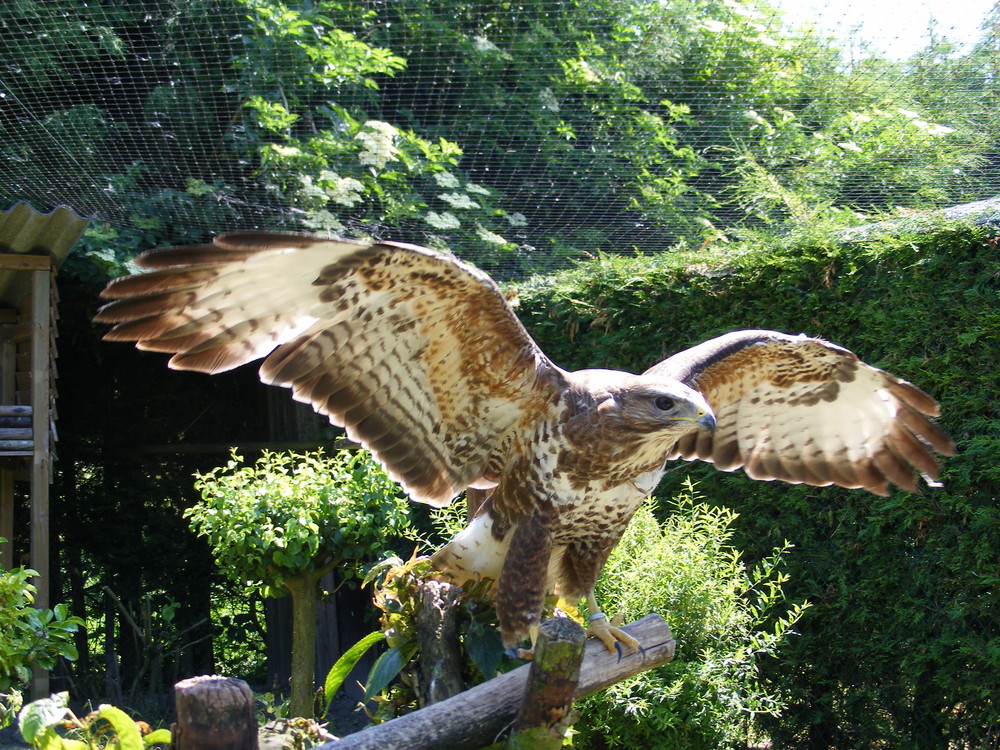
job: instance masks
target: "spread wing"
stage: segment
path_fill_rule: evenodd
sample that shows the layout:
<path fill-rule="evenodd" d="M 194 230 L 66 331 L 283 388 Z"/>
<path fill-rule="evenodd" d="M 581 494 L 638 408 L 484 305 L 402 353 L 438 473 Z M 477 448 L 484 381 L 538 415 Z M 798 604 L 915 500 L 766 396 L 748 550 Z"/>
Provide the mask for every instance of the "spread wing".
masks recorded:
<path fill-rule="evenodd" d="M 371 451 L 416 500 L 445 505 L 460 491 L 481 478 L 492 451 L 512 425 L 544 409 L 563 376 L 533 342 L 490 277 L 448 255 L 414 246 L 391 243 L 366 245 L 302 235 L 253 232 L 222 235 L 211 244 L 149 251 L 136 262 L 154 271 L 113 281 L 102 294 L 112 300 L 94 319 L 116 324 L 104 338 L 115 341 L 135 341 L 140 349 L 173 353 L 169 366 L 215 374 L 266 356 L 259 370 L 262 381 L 291 388 L 295 399 L 307 402 Z"/>
<path fill-rule="evenodd" d="M 939 415 L 938 404 L 918 387 L 860 361 L 851 351 L 819 339 L 753 329 L 723 335 L 668 358 L 645 373 L 673 377 L 701 391 L 716 413 L 717 430 L 692 433 L 679 441 L 671 458 L 702 459 L 727 472 L 742 467 L 751 478 L 823 486 L 833 484 L 887 495 L 890 482 L 910 491 L 917 490 L 916 471 L 932 482 L 938 478 L 939 466 L 933 451 L 952 456 L 954 445 L 944 432 L 927 418 Z"/>

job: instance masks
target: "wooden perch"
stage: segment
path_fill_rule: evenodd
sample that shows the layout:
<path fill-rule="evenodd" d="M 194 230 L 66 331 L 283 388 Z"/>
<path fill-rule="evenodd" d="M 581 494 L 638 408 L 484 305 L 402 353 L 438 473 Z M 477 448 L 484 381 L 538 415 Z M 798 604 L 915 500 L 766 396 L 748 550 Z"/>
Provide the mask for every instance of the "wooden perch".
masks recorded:
<path fill-rule="evenodd" d="M 183 680 L 175 685 L 175 695 L 177 722 L 172 728 L 172 750 L 258 750 L 257 725 L 253 694 L 247 684 L 241 680 L 215 676 L 200 676 Z"/>
<path fill-rule="evenodd" d="M 425 581 L 418 589 L 419 606 L 416 616 L 419 642 L 420 666 L 420 694 L 423 706 L 431 705 L 452 697 L 462 691 L 461 660 L 458 648 L 457 610 L 454 606 L 462 590 L 448 582 Z"/>
<path fill-rule="evenodd" d="M 386 748 L 405 748 L 409 750 L 477 750 L 494 743 L 514 721 L 523 697 L 530 667 L 526 665 L 434 705 L 347 736 L 338 741 L 318 746 L 319 750 L 382 750 Z M 642 643 L 643 652 L 622 656 L 608 652 L 601 642 L 591 639 L 586 644 L 575 699 L 585 697 L 637 673 L 665 664 L 673 658 L 676 644 L 667 625 L 660 616 L 653 614 L 623 628 Z"/>
<path fill-rule="evenodd" d="M 581 625 L 568 617 L 552 617 L 541 623 L 523 698 L 507 744 L 511 750 L 528 747 L 537 750 L 557 750 L 562 747 L 564 737 L 569 726 L 573 702 L 579 680 L 586 639 L 586 633 Z"/>

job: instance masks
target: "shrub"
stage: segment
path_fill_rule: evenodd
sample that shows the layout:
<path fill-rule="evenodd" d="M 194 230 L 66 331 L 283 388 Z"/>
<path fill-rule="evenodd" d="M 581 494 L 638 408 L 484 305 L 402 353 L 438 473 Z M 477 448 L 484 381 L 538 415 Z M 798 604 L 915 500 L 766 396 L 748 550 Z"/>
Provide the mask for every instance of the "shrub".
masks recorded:
<path fill-rule="evenodd" d="M 0 729 L 10 724 L 21 705 L 21 689 L 29 684 L 32 668 L 52 669 L 59 657 L 74 659 L 78 655 L 71 636 L 83 622 L 80 618 L 70 616 L 66 604 L 60 604 L 52 609 L 40 609 L 33 607 L 36 588 L 28 580 L 38 572 L 22 566 L 6 571 L 0 570 Z M 0 537 L 0 543 L 7 541 Z"/>
<path fill-rule="evenodd" d="M 635 514 L 621 543 L 612 554 L 600 578 L 597 595 L 608 609 L 616 607 L 627 622 L 658 611 L 668 622 L 679 645 L 673 662 L 616 684 L 581 703 L 574 746 L 586 748 L 623 747 L 689 750 L 700 748 L 744 747 L 756 714 L 778 714 L 784 703 L 779 687 L 762 685 L 758 675 L 758 661 L 774 654 L 808 605 L 786 603 L 781 589 L 788 577 L 778 570 L 791 546 L 786 543 L 749 571 L 731 542 L 735 512 L 704 504 L 689 484 L 675 499 L 665 521 L 657 521 L 655 503 L 648 503 Z"/>
<path fill-rule="evenodd" d="M 265 452 L 254 465 L 242 465 L 242 459 L 234 453 L 227 465 L 197 477 L 196 488 L 201 494 L 201 501 L 185 512 L 197 533 L 206 537 L 217 563 L 228 576 L 251 588 L 261 587 L 267 596 L 291 595 L 293 612 L 291 717 L 311 717 L 313 705 L 316 622 L 316 607 L 321 595 L 320 581 L 327 573 L 337 570 L 342 582 L 363 576 L 365 566 L 386 551 L 387 538 L 408 533 L 407 501 L 381 468 L 374 464 L 368 451 L 343 451 L 329 457 L 320 452 L 302 454 Z"/>

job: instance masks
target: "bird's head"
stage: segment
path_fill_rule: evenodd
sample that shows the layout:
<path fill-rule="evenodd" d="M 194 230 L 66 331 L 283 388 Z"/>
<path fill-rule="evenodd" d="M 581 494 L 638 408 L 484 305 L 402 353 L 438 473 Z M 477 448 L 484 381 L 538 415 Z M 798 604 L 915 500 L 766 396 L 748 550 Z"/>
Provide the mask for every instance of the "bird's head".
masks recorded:
<path fill-rule="evenodd" d="M 650 435 L 667 433 L 673 438 L 695 429 L 715 430 L 715 418 L 712 408 L 699 392 L 681 382 L 671 379 L 613 373 L 615 377 L 605 377 L 606 371 L 586 371 L 591 393 L 597 396 L 597 413 L 602 421 L 613 421 L 619 429 Z"/>

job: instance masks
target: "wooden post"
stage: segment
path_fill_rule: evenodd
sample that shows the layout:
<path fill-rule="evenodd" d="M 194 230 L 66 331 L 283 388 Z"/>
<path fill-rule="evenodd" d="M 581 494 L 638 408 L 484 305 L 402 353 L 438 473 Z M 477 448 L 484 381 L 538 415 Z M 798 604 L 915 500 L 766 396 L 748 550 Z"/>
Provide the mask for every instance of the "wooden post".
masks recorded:
<path fill-rule="evenodd" d="M 461 673 L 461 660 L 458 648 L 457 612 L 455 605 L 461 590 L 448 582 L 427 581 L 418 588 L 419 605 L 416 616 L 419 644 L 421 685 L 419 692 L 422 699 L 422 706 L 430 705 L 452 697 L 464 689 Z"/>
<path fill-rule="evenodd" d="M 8 469 L 0 469 L 0 538 L 6 539 L 6 542 L 0 542 L 0 570 L 10 570 L 14 565 L 13 536 L 14 488 L 14 472 Z"/>
<path fill-rule="evenodd" d="M 217 676 L 200 676 L 184 680 L 175 684 L 175 697 L 177 721 L 172 728 L 172 750 L 258 750 L 258 733 L 253 694 L 245 681 Z"/>
<path fill-rule="evenodd" d="M 31 475 L 30 544 L 31 567 L 39 573 L 33 582 L 36 588 L 34 607 L 45 608 L 50 606 L 49 488 L 51 466 L 50 425 L 51 352 L 50 347 L 51 266 L 46 262 L 45 267 L 32 271 L 31 328 L 31 396 L 33 441 Z M 37 699 L 49 695 L 49 676 L 47 671 L 36 668 L 33 672 L 31 695 Z"/>
<path fill-rule="evenodd" d="M 5 543 L 0 542 L 0 570 L 10 570 L 14 565 L 13 534 L 14 496 L 14 471 L 8 468 L 0 468 L 0 537 L 9 540 Z M 15 378 L 16 360 L 16 344 L 3 338 L 0 350 L 0 407 L 14 403 L 16 392 Z"/>
<path fill-rule="evenodd" d="M 513 722 L 524 695 L 530 666 L 526 665 L 429 707 L 343 737 L 337 742 L 320 745 L 316 750 L 384 750 L 388 748 L 405 748 L 409 750 L 478 750 L 498 741 Z M 643 652 L 621 656 L 609 652 L 597 639 L 587 639 L 575 699 L 585 697 L 629 676 L 664 664 L 672 659 L 676 645 L 669 628 L 660 616 L 653 614 L 622 628 L 641 642 Z"/>
<path fill-rule="evenodd" d="M 507 745 L 510 750 L 529 748 L 533 750 L 557 750 L 562 747 L 565 734 L 571 722 L 570 715 L 579 678 L 586 636 L 583 626 L 567 617 L 552 617 L 541 623 L 526 683 L 524 696 Z"/>

